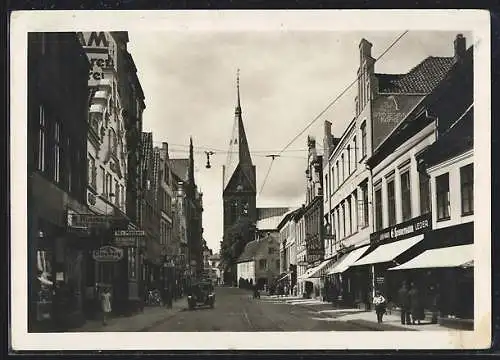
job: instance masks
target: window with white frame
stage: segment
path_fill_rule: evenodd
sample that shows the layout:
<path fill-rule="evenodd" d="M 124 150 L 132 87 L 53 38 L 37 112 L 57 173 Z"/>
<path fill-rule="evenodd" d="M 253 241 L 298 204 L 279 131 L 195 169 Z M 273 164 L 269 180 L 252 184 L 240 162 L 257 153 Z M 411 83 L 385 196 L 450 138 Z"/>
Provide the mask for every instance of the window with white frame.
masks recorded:
<path fill-rule="evenodd" d="M 351 173 L 351 148 L 349 144 L 347 147 L 347 171 L 348 177 Z"/>
<path fill-rule="evenodd" d="M 429 178 L 428 174 L 423 171 L 422 171 L 420 172 L 419 173 L 419 189 L 420 195 L 419 193 L 420 201 L 420 211 L 421 215 L 429 213 L 431 211 L 430 202 L 430 187 Z"/>
<path fill-rule="evenodd" d="M 402 221 L 410 220 L 412 216 L 411 211 L 411 193 L 410 178 L 410 174 L 409 169 L 400 175 L 401 189 L 402 216 Z"/>
<path fill-rule="evenodd" d="M 342 153 L 341 157 L 341 161 L 342 177 L 342 182 L 345 181 L 346 176 L 345 173 L 345 165 L 344 154 Z"/>
<path fill-rule="evenodd" d="M 436 189 L 437 211 L 437 220 L 446 220 L 450 218 L 450 202 L 449 179 L 449 175 L 450 174 L 446 173 L 436 177 Z"/>
<path fill-rule="evenodd" d="M 355 135 L 353 138 L 353 149 L 354 161 L 353 166 L 354 164 L 354 169 L 357 169 L 357 140 Z"/>
<path fill-rule="evenodd" d="M 474 206 L 473 181 L 474 172 L 473 171 L 473 164 L 470 164 L 460 168 L 461 197 L 461 207 L 463 216 L 473 214 L 474 210 Z"/>
<path fill-rule="evenodd" d="M 375 189 L 375 230 L 381 230 L 383 226 L 383 219 L 382 194 L 382 190 L 380 184 L 379 187 Z"/>
<path fill-rule="evenodd" d="M 388 208 L 388 214 L 389 226 L 392 226 L 396 224 L 396 209 L 395 188 L 395 184 L 394 179 L 392 179 L 387 181 L 387 186 Z"/>
<path fill-rule="evenodd" d="M 366 180 L 365 182 L 361 184 L 360 189 L 361 187 L 362 205 L 362 209 L 363 215 L 361 223 L 361 227 L 365 227 L 369 225 L 369 218 L 368 189 L 368 183 Z"/>

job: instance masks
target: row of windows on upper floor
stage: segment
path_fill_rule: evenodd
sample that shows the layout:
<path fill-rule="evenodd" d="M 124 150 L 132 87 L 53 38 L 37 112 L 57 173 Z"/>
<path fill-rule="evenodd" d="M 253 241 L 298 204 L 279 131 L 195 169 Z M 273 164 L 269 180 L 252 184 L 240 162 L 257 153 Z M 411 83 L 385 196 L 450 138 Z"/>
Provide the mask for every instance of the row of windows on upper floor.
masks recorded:
<path fill-rule="evenodd" d="M 384 209 L 382 198 L 382 188 L 381 184 L 375 184 L 375 231 L 379 230 L 383 228 L 383 210 L 387 211 L 388 226 L 394 226 L 398 221 L 396 215 L 396 195 L 395 182 L 394 178 L 388 178 L 386 183 L 387 205 L 387 209 Z M 438 221 L 441 221 L 450 219 L 450 197 L 449 174 L 445 173 L 435 178 L 436 192 L 435 197 L 437 213 L 436 216 Z M 474 209 L 473 200 L 473 163 L 460 168 L 461 206 L 461 212 L 462 216 L 467 216 L 473 214 Z M 412 210 L 412 202 L 410 171 L 408 170 L 400 174 L 400 189 L 401 222 L 407 221 L 413 217 Z M 421 214 L 429 213 L 431 210 L 430 184 L 428 175 L 423 172 L 419 172 L 419 192 L 420 210 Z"/>
<path fill-rule="evenodd" d="M 80 191 L 85 184 L 85 175 L 80 171 L 84 169 L 80 165 L 84 160 L 84 152 L 79 148 L 79 144 L 74 141 L 73 136 L 68 132 L 63 131 L 62 121 L 53 114 L 49 113 L 44 105 L 39 105 L 38 113 L 37 145 L 35 151 L 35 155 L 36 167 L 39 172 L 50 178 L 50 180 L 59 186 L 64 188 L 70 194 Z"/>
<path fill-rule="evenodd" d="M 324 185 L 326 189 L 326 194 L 334 193 L 351 174 L 356 171 L 358 164 L 358 154 L 361 155 L 359 159 L 360 160 L 364 159 L 367 155 L 367 139 L 366 120 L 360 125 L 361 147 L 359 150 L 358 145 L 357 136 L 353 136 L 352 140 L 345 148 L 340 155 L 340 157 L 336 160 L 334 165 L 331 165 L 330 169 L 327 168 L 324 177 Z M 329 198 L 325 195 L 325 202 Z M 362 152 L 359 154 L 358 150 Z"/>

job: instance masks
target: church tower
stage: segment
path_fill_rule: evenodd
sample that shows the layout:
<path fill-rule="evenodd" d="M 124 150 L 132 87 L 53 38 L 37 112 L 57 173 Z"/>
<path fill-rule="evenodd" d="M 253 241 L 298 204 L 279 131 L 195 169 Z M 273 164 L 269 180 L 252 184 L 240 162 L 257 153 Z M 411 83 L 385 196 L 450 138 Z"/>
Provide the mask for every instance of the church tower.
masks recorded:
<path fill-rule="evenodd" d="M 255 223 L 257 218 L 256 203 L 256 169 L 252 161 L 243 123 L 240 99 L 239 71 L 238 69 L 237 80 L 237 103 L 235 109 L 235 115 L 231 139 L 229 142 L 229 149 L 226 163 L 223 167 L 223 205 L 224 217 L 223 221 L 225 234 L 227 228 L 234 224 L 241 216 L 247 216 L 252 223 Z"/>

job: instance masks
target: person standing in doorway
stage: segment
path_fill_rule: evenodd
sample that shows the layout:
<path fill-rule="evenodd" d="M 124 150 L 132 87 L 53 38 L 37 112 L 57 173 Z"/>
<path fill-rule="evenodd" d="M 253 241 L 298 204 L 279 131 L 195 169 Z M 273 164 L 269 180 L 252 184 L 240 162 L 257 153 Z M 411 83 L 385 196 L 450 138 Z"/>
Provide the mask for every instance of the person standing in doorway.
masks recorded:
<path fill-rule="evenodd" d="M 107 325 L 107 321 L 110 313 L 112 312 L 111 301 L 112 295 L 110 289 L 106 286 L 103 290 L 101 294 L 101 302 L 103 318 L 103 325 Z"/>
<path fill-rule="evenodd" d="M 376 295 L 373 299 L 373 304 L 374 304 L 377 317 L 377 321 L 378 323 L 382 323 L 383 315 L 385 314 L 386 310 L 386 299 L 382 295 L 380 291 L 376 291 Z"/>
<path fill-rule="evenodd" d="M 424 311 L 421 300 L 420 294 L 418 290 L 418 289 L 414 283 L 411 283 L 409 294 L 410 302 L 410 310 L 411 314 L 412 322 L 413 325 L 417 324 L 420 325 L 420 321 L 424 319 Z"/>
<path fill-rule="evenodd" d="M 405 324 L 409 325 L 411 323 L 410 314 L 410 301 L 409 292 L 406 283 L 406 281 L 403 281 L 402 285 L 398 292 L 398 306 L 400 307 L 401 311 L 401 324 L 405 325 Z"/>

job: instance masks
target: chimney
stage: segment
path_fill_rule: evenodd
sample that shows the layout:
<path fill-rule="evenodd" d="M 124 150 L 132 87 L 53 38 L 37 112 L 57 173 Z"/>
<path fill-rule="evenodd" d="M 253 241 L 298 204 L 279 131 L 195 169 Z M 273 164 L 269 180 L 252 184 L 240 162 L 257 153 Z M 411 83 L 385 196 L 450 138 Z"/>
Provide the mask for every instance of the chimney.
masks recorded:
<path fill-rule="evenodd" d="M 370 42 L 363 38 L 360 43 L 359 45 L 360 53 L 360 63 L 362 63 L 364 58 L 371 58 L 371 51 L 372 45 Z"/>
<path fill-rule="evenodd" d="M 463 34 L 458 34 L 455 39 L 454 42 L 454 62 L 458 61 L 464 57 L 466 50 L 466 40 Z"/>

